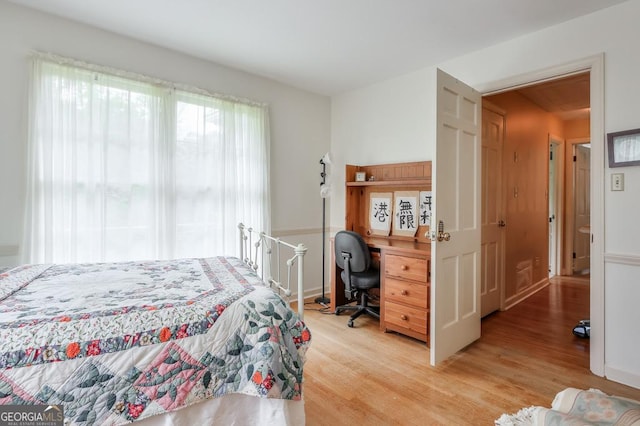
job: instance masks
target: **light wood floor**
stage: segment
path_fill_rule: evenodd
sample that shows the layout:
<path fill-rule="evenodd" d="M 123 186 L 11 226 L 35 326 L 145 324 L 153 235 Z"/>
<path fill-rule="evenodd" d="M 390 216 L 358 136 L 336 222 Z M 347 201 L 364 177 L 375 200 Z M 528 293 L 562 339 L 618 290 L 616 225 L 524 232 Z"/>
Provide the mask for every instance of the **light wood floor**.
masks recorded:
<path fill-rule="evenodd" d="M 589 281 L 571 278 L 553 282 L 550 286 L 508 311 L 495 313 L 482 320 L 482 338 L 437 368 L 429 367 L 429 349 L 421 342 L 393 333 L 380 333 L 377 320 L 367 317 L 357 318 L 355 328 L 347 328 L 347 315 L 336 316 L 318 311 L 320 305 L 306 304 L 305 320 L 312 333 L 312 344 L 308 352 L 304 373 L 304 393 L 307 425 L 368 424 L 379 425 L 491 425 L 503 413 L 513 413 L 524 407 L 537 405 L 549 407 L 556 393 L 567 387 L 596 388 L 608 393 L 640 400 L 640 390 L 609 381 L 591 374 L 589 370 L 589 340 L 574 337 L 571 330 L 578 320 L 589 317 Z"/>

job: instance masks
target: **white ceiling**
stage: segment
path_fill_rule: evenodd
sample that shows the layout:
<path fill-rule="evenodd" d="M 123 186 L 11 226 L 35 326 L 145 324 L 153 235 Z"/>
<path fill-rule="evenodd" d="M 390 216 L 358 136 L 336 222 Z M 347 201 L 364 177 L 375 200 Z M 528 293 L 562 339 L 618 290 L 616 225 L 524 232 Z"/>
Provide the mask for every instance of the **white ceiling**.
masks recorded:
<path fill-rule="evenodd" d="M 625 0 L 254 0 L 11 0 L 15 3 L 47 12 L 276 80 L 297 87 L 321 94 L 333 95 L 436 64 L 472 51 L 621 3 Z"/>

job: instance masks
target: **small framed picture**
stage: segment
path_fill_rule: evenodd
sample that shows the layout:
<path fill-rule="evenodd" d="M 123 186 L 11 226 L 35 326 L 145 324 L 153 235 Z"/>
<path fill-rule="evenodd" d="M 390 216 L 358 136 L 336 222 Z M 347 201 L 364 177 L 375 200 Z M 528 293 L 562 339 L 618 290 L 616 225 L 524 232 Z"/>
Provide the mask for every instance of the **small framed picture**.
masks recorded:
<path fill-rule="evenodd" d="M 366 179 L 366 173 L 364 172 L 356 172 L 355 175 L 355 181 L 358 182 L 364 182 Z"/>
<path fill-rule="evenodd" d="M 624 131 L 611 133 L 607 133 L 608 147 L 609 167 L 635 166 L 640 165 L 640 129 Z"/>

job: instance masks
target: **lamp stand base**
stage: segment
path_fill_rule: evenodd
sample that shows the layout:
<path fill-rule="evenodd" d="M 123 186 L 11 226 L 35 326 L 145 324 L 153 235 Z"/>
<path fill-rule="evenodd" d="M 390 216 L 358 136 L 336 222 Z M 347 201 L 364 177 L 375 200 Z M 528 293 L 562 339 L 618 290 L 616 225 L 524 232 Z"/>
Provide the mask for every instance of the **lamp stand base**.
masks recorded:
<path fill-rule="evenodd" d="M 317 297 L 314 301 L 315 303 L 323 305 L 327 305 L 330 303 L 330 299 L 323 296 L 321 297 Z"/>

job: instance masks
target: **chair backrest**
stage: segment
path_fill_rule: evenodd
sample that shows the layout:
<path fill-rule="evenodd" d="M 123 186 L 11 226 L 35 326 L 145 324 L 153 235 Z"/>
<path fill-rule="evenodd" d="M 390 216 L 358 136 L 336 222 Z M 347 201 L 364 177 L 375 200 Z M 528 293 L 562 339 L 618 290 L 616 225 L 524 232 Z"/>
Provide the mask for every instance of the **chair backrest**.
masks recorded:
<path fill-rule="evenodd" d="M 367 245 L 361 236 L 357 232 L 343 230 L 336 233 L 334 240 L 335 256 L 336 265 L 342 269 L 346 269 L 343 254 L 345 252 L 351 255 L 349 267 L 351 272 L 363 272 L 369 269 L 371 262 L 371 256 Z"/>

